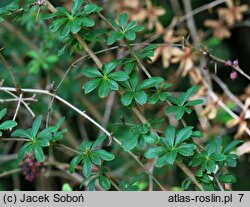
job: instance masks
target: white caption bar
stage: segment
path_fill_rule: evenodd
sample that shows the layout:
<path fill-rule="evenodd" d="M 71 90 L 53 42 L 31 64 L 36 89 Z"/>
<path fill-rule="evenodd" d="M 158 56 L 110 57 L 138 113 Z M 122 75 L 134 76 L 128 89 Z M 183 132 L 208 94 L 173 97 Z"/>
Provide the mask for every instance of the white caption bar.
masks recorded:
<path fill-rule="evenodd" d="M 40 207 L 50 206 L 71 207 L 79 206 L 94 207 L 102 206 L 115 207 L 131 207 L 135 206 L 152 207 L 160 206 L 179 207 L 217 207 L 246 207 L 250 206 L 250 191 L 222 192 L 216 192 L 212 191 L 208 192 L 86 192 L 82 191 L 68 192 L 46 191 L 10 191 L 6 192 L 0 192 L 0 207 L 9 206 L 13 207 L 16 206 L 20 207 L 24 206 L 27 207 L 31 206 Z"/>

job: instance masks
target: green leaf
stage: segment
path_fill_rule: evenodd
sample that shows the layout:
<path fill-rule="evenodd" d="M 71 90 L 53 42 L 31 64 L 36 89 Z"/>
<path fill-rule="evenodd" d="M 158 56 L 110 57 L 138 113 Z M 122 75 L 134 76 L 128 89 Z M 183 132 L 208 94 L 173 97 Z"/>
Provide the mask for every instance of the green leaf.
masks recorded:
<path fill-rule="evenodd" d="M 168 99 L 171 103 L 179 106 L 180 104 L 178 99 L 172 96 L 168 97 Z"/>
<path fill-rule="evenodd" d="M 206 168 L 208 172 L 215 172 L 216 168 L 216 163 L 212 160 L 210 160 L 212 159 L 208 160 L 206 164 Z"/>
<path fill-rule="evenodd" d="M 124 38 L 124 35 L 119 32 L 115 31 L 112 31 L 110 36 L 108 37 L 107 42 L 108 45 L 112 45 L 115 41 L 120 40 Z"/>
<path fill-rule="evenodd" d="M 26 154 L 30 153 L 30 152 L 32 148 L 32 143 L 30 142 L 26 142 L 18 151 L 18 158 L 17 158 L 19 162 L 23 160 Z"/>
<path fill-rule="evenodd" d="M 102 157 L 100 158 L 106 161 L 110 161 L 116 158 L 115 157 L 113 154 L 106 151 L 102 149 L 98 149 L 100 150 L 95 150 L 95 154 L 96 154 L 100 157 Z"/>
<path fill-rule="evenodd" d="M 116 81 L 125 81 L 129 79 L 129 77 L 127 73 L 122 71 L 118 71 L 113 73 L 112 72 L 109 76 L 109 78 L 110 78 Z"/>
<path fill-rule="evenodd" d="M 185 107 L 183 107 L 180 106 L 176 108 L 178 109 L 173 113 L 175 114 L 175 118 L 178 120 L 181 120 L 186 110 L 185 111 Z"/>
<path fill-rule="evenodd" d="M 130 85 L 133 91 L 135 91 L 138 84 L 138 76 L 136 72 L 132 72 L 130 75 L 130 80 L 129 78 Z"/>
<path fill-rule="evenodd" d="M 124 67 L 125 72 L 129 74 L 131 73 L 135 65 L 135 63 L 133 62 L 129 62 L 125 64 Z"/>
<path fill-rule="evenodd" d="M 99 86 L 101 81 L 102 81 L 102 78 L 98 78 L 91 80 L 84 84 L 83 88 L 85 92 L 85 94 L 89 93 L 95 89 Z"/>
<path fill-rule="evenodd" d="M 165 110 L 165 115 L 168 115 L 169 113 L 176 112 L 178 110 L 178 106 L 168 106 Z"/>
<path fill-rule="evenodd" d="M 143 135 L 144 140 L 148 143 L 151 144 L 156 144 L 158 140 L 158 137 L 156 133 L 152 131 L 150 131 L 149 134 Z"/>
<path fill-rule="evenodd" d="M 58 61 L 58 57 L 55 55 L 50 55 L 46 58 L 46 62 L 52 64 Z"/>
<path fill-rule="evenodd" d="M 69 21 L 69 24 L 71 28 L 71 33 L 74 34 L 75 34 L 81 30 L 81 20 L 79 18 L 75 18 L 75 19 Z"/>
<path fill-rule="evenodd" d="M 145 89 L 158 86 L 164 81 L 164 79 L 160 77 L 151 77 L 151 78 L 144 80 L 139 84 L 137 88 L 138 90 Z"/>
<path fill-rule="evenodd" d="M 80 150 L 81 148 L 84 152 L 85 151 L 91 148 L 91 147 L 93 143 L 94 142 L 87 141 L 85 141 L 80 144 Z"/>
<path fill-rule="evenodd" d="M 44 129 L 38 133 L 37 138 L 45 138 L 49 140 L 51 140 L 52 136 L 51 134 L 54 130 L 53 127 L 49 127 Z"/>
<path fill-rule="evenodd" d="M 171 95 L 171 93 L 169 92 L 161 92 L 159 95 L 160 100 L 164 102 L 167 98 L 167 97 Z"/>
<path fill-rule="evenodd" d="M 169 125 L 166 129 L 164 133 L 164 134 L 166 138 L 166 140 L 165 138 L 167 144 L 172 147 L 173 146 L 174 146 L 175 135 L 176 133 L 175 128 L 173 126 Z"/>
<path fill-rule="evenodd" d="M 87 156 L 85 156 L 83 160 L 83 167 L 82 172 L 83 170 L 83 175 L 87 178 L 91 175 L 92 169 L 92 165 L 89 157 Z"/>
<path fill-rule="evenodd" d="M 224 154 L 220 153 L 215 153 L 211 155 L 211 157 L 214 161 L 221 162 L 225 160 L 226 158 L 226 156 Z"/>
<path fill-rule="evenodd" d="M 134 136 L 127 138 L 123 143 L 123 147 L 125 151 L 128 151 L 133 149 L 138 143 L 139 136 Z"/>
<path fill-rule="evenodd" d="M 201 179 L 201 181 L 207 184 L 211 183 L 211 179 L 208 175 L 204 174 L 200 179 Z"/>
<path fill-rule="evenodd" d="M 71 8 L 71 12 L 74 17 L 76 13 L 80 8 L 80 7 L 82 4 L 84 0 L 73 0 Z"/>
<path fill-rule="evenodd" d="M 90 67 L 83 69 L 82 72 L 83 75 L 89 78 L 102 77 L 103 75 L 94 67 Z"/>
<path fill-rule="evenodd" d="M 237 164 L 236 159 L 239 157 L 235 154 L 228 154 L 226 157 L 225 163 L 230 167 L 236 167 Z"/>
<path fill-rule="evenodd" d="M 108 22 L 117 29 L 119 30 L 120 28 L 118 24 L 112 19 L 108 19 Z"/>
<path fill-rule="evenodd" d="M 84 17 L 80 19 L 81 21 L 81 25 L 84 27 L 93 27 L 95 24 L 94 20 L 91 19 L 87 17 Z"/>
<path fill-rule="evenodd" d="M 108 96 L 108 95 L 110 91 L 110 86 L 108 80 L 105 80 L 103 79 L 100 84 L 98 91 L 98 95 L 100 98 L 104 98 L 104 97 Z"/>
<path fill-rule="evenodd" d="M 128 15 L 129 14 L 124 13 L 122 14 L 118 17 L 118 22 L 121 27 L 123 30 L 124 32 L 127 23 Z"/>
<path fill-rule="evenodd" d="M 102 135 L 104 136 L 101 136 L 97 139 L 95 141 L 91 147 L 91 149 L 94 149 L 102 143 L 104 142 L 104 141 L 107 137 L 107 135 Z"/>
<path fill-rule="evenodd" d="M 69 171 L 71 174 L 75 172 L 75 168 L 74 170 L 75 166 L 76 166 L 80 163 L 83 158 L 82 155 L 78 155 L 72 159 L 69 165 Z"/>
<path fill-rule="evenodd" d="M 127 31 L 134 27 L 137 23 L 136 21 L 133 21 L 129 22 L 126 28 L 126 32 Z"/>
<path fill-rule="evenodd" d="M 177 156 L 177 152 L 178 151 L 174 150 L 170 152 L 166 154 L 165 154 L 157 159 L 155 163 L 156 168 L 157 167 L 161 167 L 167 164 L 173 164 Z"/>
<path fill-rule="evenodd" d="M 204 162 L 204 158 L 202 157 L 194 157 L 196 158 L 192 159 L 189 165 L 193 167 L 195 167 L 199 165 Z"/>
<path fill-rule="evenodd" d="M 165 158 L 167 163 L 169 164 L 173 164 L 177 156 L 177 151 L 175 150 L 171 151 L 170 152 L 166 154 Z"/>
<path fill-rule="evenodd" d="M 87 4 L 84 9 L 84 12 L 88 14 L 92 13 L 99 10 L 98 9 L 99 7 L 97 5 L 93 4 Z"/>
<path fill-rule="evenodd" d="M 108 63 L 106 63 L 103 67 L 103 71 L 104 75 L 107 75 L 117 67 L 119 63 L 119 61 L 115 60 L 113 61 L 112 61 Z"/>
<path fill-rule="evenodd" d="M 233 141 L 228 145 L 225 147 L 222 153 L 225 154 L 229 153 L 230 152 L 235 149 L 237 145 L 243 142 L 242 140 L 235 140 Z"/>
<path fill-rule="evenodd" d="M 153 147 L 148 149 L 144 154 L 144 155 L 147 159 L 151 159 L 163 154 L 165 151 L 166 153 L 166 148 L 161 146 L 156 146 L 158 147 Z"/>
<path fill-rule="evenodd" d="M 70 24 L 68 21 L 65 26 L 63 28 L 60 33 L 61 37 L 64 38 L 69 34 L 71 29 Z"/>
<path fill-rule="evenodd" d="M 32 130 L 31 131 L 33 139 L 35 137 L 36 137 L 37 134 L 41 125 L 42 120 L 42 116 L 38 116 L 34 122 L 32 126 Z"/>
<path fill-rule="evenodd" d="M 188 156 L 192 156 L 194 153 L 195 148 L 196 150 L 196 146 L 193 144 L 184 144 L 186 145 L 182 145 L 177 148 L 177 152 L 182 155 L 188 157 Z"/>
<path fill-rule="evenodd" d="M 236 178 L 232 175 L 230 174 L 226 174 L 224 175 L 220 177 L 219 176 L 219 181 L 225 183 L 235 183 L 236 182 Z"/>
<path fill-rule="evenodd" d="M 186 101 L 187 101 L 189 97 L 197 91 L 199 90 L 199 86 L 194 86 L 190 88 L 186 91 L 186 92 L 179 97 L 180 99 L 180 104 L 183 106 Z"/>
<path fill-rule="evenodd" d="M 203 100 L 199 99 L 197 100 L 195 100 L 187 102 L 184 106 L 193 106 L 198 105 L 203 103 Z"/>
<path fill-rule="evenodd" d="M 185 190 L 187 190 L 192 182 L 193 181 L 189 178 L 187 178 L 182 182 L 181 187 Z"/>
<path fill-rule="evenodd" d="M 14 131 L 11 135 L 13 137 L 27 138 L 32 139 L 32 137 L 26 130 L 20 129 L 18 129 Z"/>
<path fill-rule="evenodd" d="M 135 32 L 134 32 L 130 30 L 129 30 L 125 32 L 125 36 L 128 40 L 133 41 L 136 39 L 136 35 Z"/>
<path fill-rule="evenodd" d="M 16 122 L 11 120 L 8 120 L 6 121 L 1 124 L 0 125 L 0 130 L 5 130 L 10 129 L 16 126 L 18 124 Z"/>
<path fill-rule="evenodd" d="M 1 110 L 0 113 L 0 120 L 5 116 L 7 112 L 7 108 L 5 108 Z"/>
<path fill-rule="evenodd" d="M 111 186 L 110 182 L 108 178 L 102 175 L 100 175 L 98 179 L 100 186 L 105 190 L 109 190 Z"/>
<path fill-rule="evenodd" d="M 28 56 L 34 59 L 39 59 L 40 56 L 39 53 L 33 50 L 29 50 L 27 53 L 27 57 Z"/>
<path fill-rule="evenodd" d="M 155 165 L 155 166 L 160 168 L 161 167 L 162 167 L 167 164 L 166 160 L 166 156 L 168 155 L 165 154 L 161 156 L 156 160 Z"/>
<path fill-rule="evenodd" d="M 140 90 L 142 91 L 136 91 L 134 95 L 134 97 L 136 101 L 137 102 L 142 105 L 144 105 L 147 101 L 147 95 L 144 91 Z"/>
<path fill-rule="evenodd" d="M 110 89 L 116 91 L 119 89 L 119 86 L 117 82 L 111 79 L 108 79 Z"/>
<path fill-rule="evenodd" d="M 92 179 L 88 184 L 88 189 L 89 191 L 93 191 L 94 190 L 96 178 Z"/>
<path fill-rule="evenodd" d="M 58 133 L 54 133 L 52 138 L 53 142 L 55 142 L 61 140 L 63 137 L 63 133 L 61 132 L 56 132 Z M 66 131 L 67 131 L 67 130 L 66 129 Z"/>
<path fill-rule="evenodd" d="M 134 93 L 132 92 L 124 92 L 126 93 L 122 94 L 121 100 L 122 104 L 126 106 L 130 105 L 134 97 Z"/>
<path fill-rule="evenodd" d="M 62 125 L 65 119 L 65 117 L 64 117 L 60 118 L 60 119 L 55 126 L 56 126 L 56 130 L 58 130 Z"/>
<path fill-rule="evenodd" d="M 43 162 L 44 160 L 44 154 L 42 148 L 39 144 L 35 143 L 34 145 L 33 143 L 33 148 L 35 157 L 38 162 Z"/>
<path fill-rule="evenodd" d="M 64 183 L 62 187 L 62 191 L 67 192 L 69 192 L 73 191 L 71 187 L 68 183 Z"/>
<path fill-rule="evenodd" d="M 202 138 L 203 137 L 203 133 L 199 131 L 194 131 L 191 136 L 191 137 L 198 138 Z"/>
<path fill-rule="evenodd" d="M 37 142 L 41 147 L 45 147 L 50 145 L 50 143 L 48 139 L 46 138 L 37 138 L 36 140 L 36 144 Z"/>
<path fill-rule="evenodd" d="M 192 131 L 193 127 L 189 126 L 187 127 L 182 129 L 178 132 L 175 143 L 175 146 L 177 146 L 186 140 L 192 135 Z"/>
<path fill-rule="evenodd" d="M 142 26 L 136 26 L 132 28 L 129 30 L 133 32 L 138 32 L 144 30 L 144 27 Z"/>
<path fill-rule="evenodd" d="M 136 183 L 143 178 L 146 174 L 145 173 L 141 173 L 140 175 L 134 177 L 128 184 L 130 186 Z"/>
<path fill-rule="evenodd" d="M 101 160 L 99 156 L 95 154 L 94 150 L 93 152 L 91 152 L 90 158 L 93 164 L 97 165 L 101 165 Z"/>

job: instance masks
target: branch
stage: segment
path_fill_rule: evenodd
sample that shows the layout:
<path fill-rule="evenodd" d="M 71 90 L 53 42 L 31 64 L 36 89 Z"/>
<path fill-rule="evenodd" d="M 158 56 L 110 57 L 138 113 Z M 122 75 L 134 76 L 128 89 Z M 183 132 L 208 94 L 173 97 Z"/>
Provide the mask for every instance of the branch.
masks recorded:
<path fill-rule="evenodd" d="M 0 178 L 2 178 L 12 174 L 21 172 L 21 169 L 19 168 L 15 168 L 17 169 L 13 169 L 2 173 L 0 173 Z"/>
<path fill-rule="evenodd" d="M 25 99 L 21 99 L 21 103 L 25 106 L 28 111 L 29 111 L 33 118 L 35 117 L 35 114 L 34 113 L 28 105 L 24 100 Z M 9 91 L 4 91 L 14 97 L 18 100 L 19 100 L 19 97 L 14 94 L 13 93 Z M 36 96 L 32 96 L 32 98 L 34 97 Z"/>
<path fill-rule="evenodd" d="M 9 71 L 10 74 L 12 78 L 13 83 L 18 92 L 20 92 L 20 90 L 17 84 L 13 71 L 11 65 L 9 64 L 1 53 L 1 50 L 0 52 L 0 57 L 2 61 Z"/>
<path fill-rule="evenodd" d="M 223 83 L 223 82 L 219 77 L 215 75 L 211 75 L 212 79 L 222 88 L 229 98 L 243 110 L 244 108 L 244 104 L 231 92 L 225 83 Z"/>
<path fill-rule="evenodd" d="M 178 19 L 178 23 L 175 25 L 177 26 L 181 24 L 183 22 L 187 20 L 197 14 L 205 10 L 207 10 L 223 3 L 227 1 L 228 0 L 218 0 L 214 1 L 210 3 L 204 5 L 191 11 L 190 11 L 183 16 Z"/>
<path fill-rule="evenodd" d="M 176 163 L 183 171 L 193 182 L 201 191 L 204 191 L 204 189 L 202 185 L 197 181 L 194 175 L 184 163 L 177 161 Z"/>

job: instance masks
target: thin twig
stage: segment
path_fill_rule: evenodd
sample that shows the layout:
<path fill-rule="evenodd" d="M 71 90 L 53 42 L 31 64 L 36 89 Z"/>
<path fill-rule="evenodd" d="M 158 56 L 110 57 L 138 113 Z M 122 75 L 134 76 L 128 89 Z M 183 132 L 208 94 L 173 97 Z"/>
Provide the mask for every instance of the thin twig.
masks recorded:
<path fill-rule="evenodd" d="M 23 96 L 23 93 L 21 93 L 19 97 L 18 103 L 16 108 L 15 113 L 13 117 L 13 121 L 15 121 L 17 115 L 19 110 L 21 101 Z M 11 129 L 10 128 L 10 130 L 11 130 Z"/>
<path fill-rule="evenodd" d="M 53 143 L 54 146 L 63 148 L 73 153 L 78 154 L 82 154 L 80 152 L 72 148 L 60 143 Z"/>
<path fill-rule="evenodd" d="M 198 43 L 198 38 L 197 31 L 194 20 L 193 16 L 192 16 L 188 19 L 187 23 L 189 30 L 190 31 L 193 42 L 196 44 Z M 190 13 L 188 12 L 192 11 L 191 3 L 190 0 L 182 0 L 184 7 L 186 13 Z"/>
<path fill-rule="evenodd" d="M 212 8 L 223 3 L 227 1 L 228 0 L 217 0 L 215 1 L 214 1 L 210 3 L 204 5 L 191 11 L 187 13 L 183 16 L 178 19 L 178 23 L 175 25 L 177 26 L 181 24 L 183 22 L 187 20 L 197 14 L 201 12 L 210 8 Z"/>
<path fill-rule="evenodd" d="M 219 181 L 216 175 L 214 174 L 213 173 L 213 178 L 214 178 L 218 186 L 221 191 L 224 191 L 224 189 L 222 185 Z"/>
<path fill-rule="evenodd" d="M 12 78 L 13 83 L 18 92 L 20 91 L 15 78 L 11 65 L 9 64 L 1 53 L 0 51 L 0 57 L 2 61 L 5 65 L 9 71 L 10 74 Z"/>
<path fill-rule="evenodd" d="M 13 24 L 11 24 L 7 21 L 6 20 L 2 22 L 1 23 L 0 25 L 4 26 L 7 30 L 13 34 L 15 34 L 15 38 L 16 37 L 19 39 L 28 46 L 32 49 L 36 51 L 39 51 L 39 48 L 28 39 L 17 27 L 13 26 Z"/>
<path fill-rule="evenodd" d="M 223 103 L 220 99 L 214 92 L 205 80 L 202 80 L 202 81 L 204 85 L 208 91 L 208 95 L 215 101 L 216 101 L 219 106 L 233 118 L 235 119 L 239 119 L 239 116 L 236 114 Z M 250 136 L 250 130 L 246 125 L 244 129 L 246 133 Z"/>
<path fill-rule="evenodd" d="M 204 191 L 204 189 L 202 185 L 197 181 L 194 175 L 184 163 L 177 161 L 176 163 L 183 171 L 193 182 L 201 191 Z"/>
<path fill-rule="evenodd" d="M 17 169 L 11 169 L 13 170 L 6 171 L 2 173 L 0 173 L 0 178 L 2 178 L 8 176 L 12 174 L 21 172 L 21 169 L 19 168 L 15 168 Z"/>
<path fill-rule="evenodd" d="M 244 104 L 231 92 L 225 83 L 223 83 L 223 82 L 219 77 L 215 75 L 211 75 L 212 79 L 220 86 L 230 99 L 236 104 L 243 110 L 244 108 Z"/>
<path fill-rule="evenodd" d="M 0 99 L 1 104 L 2 103 L 11 102 L 17 102 L 21 99 L 17 98 L 11 98 L 7 99 Z M 30 98 L 22 98 L 23 101 L 37 102 L 37 99 L 35 99 L 32 97 Z"/>
<path fill-rule="evenodd" d="M 0 141 L 22 141 L 26 142 L 31 141 L 29 139 L 21 138 L 6 138 L 0 137 Z"/>
<path fill-rule="evenodd" d="M 17 159 L 17 155 L 15 152 L 15 154 L 1 155 L 0 156 L 0 162 L 6 162 L 12 160 L 16 160 Z"/>
<path fill-rule="evenodd" d="M 28 105 L 22 98 L 21 101 L 21 102 L 26 108 L 30 113 L 33 118 L 35 117 L 35 114 L 34 113 Z M 19 97 L 14 94 L 10 91 L 6 90 L 8 91 L 5 91 L 5 92 L 18 99 L 19 101 Z M 34 94 L 33 97 L 35 97 Z"/>

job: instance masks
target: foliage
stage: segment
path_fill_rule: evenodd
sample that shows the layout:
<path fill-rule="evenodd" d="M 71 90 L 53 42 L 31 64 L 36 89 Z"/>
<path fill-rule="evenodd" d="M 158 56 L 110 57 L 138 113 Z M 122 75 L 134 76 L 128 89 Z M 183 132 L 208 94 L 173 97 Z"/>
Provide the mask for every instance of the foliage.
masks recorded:
<path fill-rule="evenodd" d="M 122 40 L 126 38 L 127 40 L 132 41 L 136 39 L 136 32 L 142 31 L 145 28 L 142 26 L 136 26 L 137 22 L 136 21 L 132 21 L 128 23 L 128 14 L 124 13 L 118 17 L 118 24 L 110 18 L 109 22 L 115 29 L 116 30 L 112 30 L 110 35 L 107 40 L 107 44 L 110 45 L 114 44 L 117 40 Z"/>
<path fill-rule="evenodd" d="M 238 158 L 247 152 L 239 153 L 239 147 L 244 141 L 244 134 L 248 128 L 249 90 L 238 99 L 230 90 L 225 81 L 232 80 L 237 81 L 239 71 L 246 77 L 240 68 L 241 64 L 236 58 L 229 58 L 225 61 L 213 55 L 214 50 L 225 49 L 223 39 L 231 37 L 230 29 L 238 26 L 236 22 L 241 22 L 248 7 L 232 3 L 228 8 L 218 8 L 218 20 L 204 20 L 205 26 L 212 28 L 214 35 L 207 37 L 199 36 L 202 45 L 197 46 L 194 39 L 184 27 L 175 27 L 181 23 L 161 7 L 156 6 L 150 1 L 115 1 L 109 13 L 105 4 L 100 6 L 83 0 L 73 0 L 72 3 L 55 1 L 58 7 L 39 1 L 14 0 L 0 7 L 0 35 L 5 41 L 0 46 L 0 66 L 7 69 L 2 73 L 0 85 L 1 98 L 0 117 L 0 149 L 5 149 L 5 143 L 14 141 L 22 144 L 10 145 L 2 153 L 17 153 L 17 162 L 12 165 L 22 170 L 26 179 L 35 183 L 34 178 L 43 170 L 47 170 L 49 175 L 51 166 L 56 166 L 55 170 L 67 171 L 67 173 L 80 175 L 81 181 L 65 183 L 64 179 L 60 179 L 60 190 L 73 191 L 76 187 L 85 190 L 111 190 L 134 191 L 144 190 L 148 187 L 157 190 L 164 188 L 186 190 L 229 190 L 227 184 L 237 184 L 238 178 L 232 169 L 237 168 Z M 221 75 L 221 68 L 228 77 L 221 82 L 216 75 Z M 212 79 L 222 88 L 223 94 L 216 91 Z M 13 168 L 11 163 L 4 164 L 0 163 L 1 169 Z M 224 129 L 237 125 L 237 132 Z M 241 110 L 239 116 L 235 112 L 238 105 Z M 243 138 L 233 141 L 233 135 Z M 214 68 L 215 75 L 211 75 L 210 68 Z M 46 114 L 46 119 L 36 114 Z M 157 59 L 161 55 L 163 64 Z M 36 116 L 33 121 L 29 114 Z M 203 25 L 199 25 L 199 29 L 204 30 Z M 224 52 L 221 56 L 225 56 L 230 52 Z M 41 166 L 30 171 L 33 166 Z M 234 10 L 238 15 L 231 15 Z M 168 182 L 176 186 L 168 186 Z M 202 65 L 205 59 L 206 66 Z M 38 95 L 29 96 L 30 93 Z M 12 129 L 18 125 L 18 129 Z"/>
<path fill-rule="evenodd" d="M 40 116 L 38 117 L 37 117 L 32 126 L 32 128 L 26 130 L 20 129 L 16 129 L 11 135 L 11 136 L 23 138 L 27 138 L 28 139 L 26 143 L 19 149 L 18 154 L 18 160 L 21 161 L 23 160 L 26 154 L 30 154 L 33 151 L 37 161 L 42 162 L 44 161 L 44 157 L 43 148 L 46 147 L 50 146 L 50 142 L 55 142 L 63 138 L 63 132 L 64 134 L 67 130 L 63 129 L 63 130 L 58 132 L 58 131 L 64 119 L 63 117 L 55 126 L 53 126 L 46 128 L 39 132 L 40 127 L 42 122 L 42 117 Z"/>
<path fill-rule="evenodd" d="M 17 125 L 18 124 L 14 121 L 10 120 L 7 120 L 3 122 L 0 124 L 0 137 L 2 136 L 2 132 L 1 130 L 6 130 L 11 129 Z M 6 115 L 7 111 L 7 109 L 5 108 L 1 110 L 0 113 L 0 120 Z"/>
<path fill-rule="evenodd" d="M 93 27 L 95 23 L 92 19 L 87 16 L 93 12 L 97 12 L 102 10 L 101 8 L 94 4 L 89 4 L 85 6 L 83 10 L 79 10 L 83 2 L 83 0 L 73 0 L 73 1 L 70 14 L 65 8 L 61 7 L 57 8 L 57 10 L 55 13 L 51 14 L 46 17 L 47 19 L 56 18 L 51 24 L 50 28 L 52 32 L 57 32 L 55 31 L 60 30 L 60 35 L 63 39 L 71 33 L 74 34 L 78 33 L 81 29 L 83 27 Z"/>

